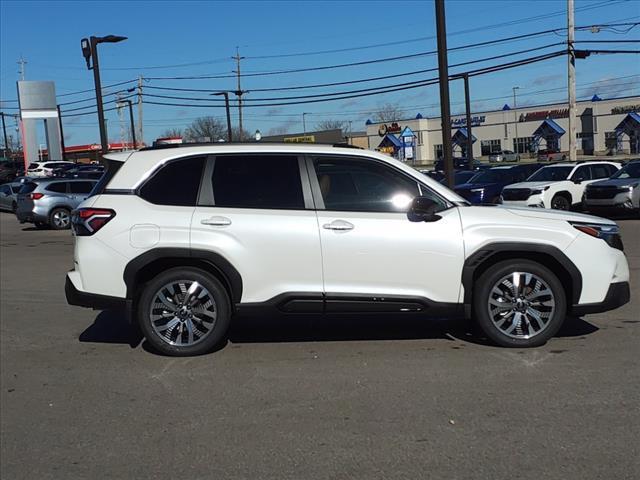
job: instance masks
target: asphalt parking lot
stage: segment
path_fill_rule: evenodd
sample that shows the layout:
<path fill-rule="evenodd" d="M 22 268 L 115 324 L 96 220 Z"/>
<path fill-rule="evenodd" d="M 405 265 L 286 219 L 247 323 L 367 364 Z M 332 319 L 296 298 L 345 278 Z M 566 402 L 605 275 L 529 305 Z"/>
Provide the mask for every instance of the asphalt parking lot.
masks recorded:
<path fill-rule="evenodd" d="M 195 358 L 167 358 L 152 353 L 131 330 L 120 312 L 99 312 L 67 306 L 64 296 L 64 273 L 72 266 L 72 239 L 69 232 L 40 231 L 18 223 L 12 215 L 0 213 L 1 478 L 6 479 L 86 478 L 299 479 L 477 478 L 638 479 L 640 470 L 640 220 L 620 220 L 632 275 L 632 302 L 616 311 L 569 321 L 558 336 L 541 349 L 509 350 L 490 346 L 470 334 L 464 322 L 430 321 L 418 318 L 337 318 L 323 321 L 300 318 L 264 320 L 239 319 L 232 328 L 229 344 L 213 354 Z"/>

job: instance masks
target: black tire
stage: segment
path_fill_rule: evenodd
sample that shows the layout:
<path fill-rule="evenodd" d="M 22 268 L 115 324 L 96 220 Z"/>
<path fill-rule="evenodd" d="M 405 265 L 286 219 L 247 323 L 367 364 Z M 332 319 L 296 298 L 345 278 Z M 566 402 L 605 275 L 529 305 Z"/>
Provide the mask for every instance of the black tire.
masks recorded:
<path fill-rule="evenodd" d="M 68 209 L 60 207 L 61 208 L 55 208 L 50 212 L 49 219 L 49 224 L 52 229 L 57 230 L 65 230 L 70 228 L 71 224 L 71 217 L 70 212 Z"/>
<path fill-rule="evenodd" d="M 565 196 L 561 194 L 557 194 L 552 198 L 551 205 L 552 210 L 553 209 L 569 211 L 571 207 L 571 203 L 569 199 Z"/>
<path fill-rule="evenodd" d="M 524 260 L 509 260 L 498 263 L 487 270 L 476 280 L 473 296 L 474 319 L 487 337 L 499 346 L 524 348 L 531 347 L 536 347 L 544 344 L 557 333 L 565 319 L 567 307 L 566 296 L 563 286 L 555 274 L 543 265 L 535 262 L 523 259 Z M 555 304 L 549 315 L 547 324 L 536 334 L 528 338 L 516 338 L 507 334 L 494 323 L 489 308 L 492 291 L 500 281 L 515 272 L 525 272 L 531 274 L 544 282 L 552 294 Z M 528 316 L 526 320 L 519 320 L 524 324 L 542 325 L 532 322 Z M 511 327 L 515 322 L 506 321 L 502 326 Z M 526 289 L 524 291 L 534 292 Z"/>
<path fill-rule="evenodd" d="M 215 277 L 200 269 L 188 267 L 177 267 L 166 271 L 158 275 L 144 285 L 137 306 L 137 318 L 140 329 L 147 340 L 156 351 L 169 356 L 193 356 L 205 354 L 210 352 L 225 339 L 231 321 L 231 305 L 226 289 Z M 216 317 L 212 327 L 204 337 L 195 344 L 187 345 L 172 345 L 167 338 L 155 330 L 151 320 L 152 304 L 157 294 L 165 285 L 182 281 L 197 282 L 208 291 L 215 305 Z M 179 324 L 168 332 L 170 338 L 178 329 L 184 329 L 185 325 Z M 178 318 L 176 314 L 167 324 Z M 185 337 L 180 333 L 182 340 Z M 194 320 L 193 325 L 197 325 Z"/>

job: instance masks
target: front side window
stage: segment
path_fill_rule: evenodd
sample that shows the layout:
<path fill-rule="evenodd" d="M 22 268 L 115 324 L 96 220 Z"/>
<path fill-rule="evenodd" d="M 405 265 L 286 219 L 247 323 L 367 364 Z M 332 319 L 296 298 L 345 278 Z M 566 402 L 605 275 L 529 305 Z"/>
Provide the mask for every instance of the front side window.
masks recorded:
<path fill-rule="evenodd" d="M 581 181 L 590 180 L 591 178 L 590 173 L 589 166 L 582 166 L 577 169 L 573 175 L 572 174 L 571 180 L 577 181 Z"/>
<path fill-rule="evenodd" d="M 248 155 L 222 155 L 215 158 L 212 180 L 214 202 L 215 206 L 235 208 L 274 209 L 305 209 L 298 159 L 297 155 Z"/>
<path fill-rule="evenodd" d="M 195 206 L 197 201 L 202 172 L 205 162 L 205 157 L 191 157 L 170 162 L 162 167 L 144 184 L 140 190 L 140 196 L 151 203 L 161 205 L 188 206 Z"/>
<path fill-rule="evenodd" d="M 573 167 L 569 166 L 563 166 L 561 167 L 544 167 L 540 169 L 530 177 L 526 181 L 559 181 L 566 180 L 573 169 Z"/>
<path fill-rule="evenodd" d="M 406 212 L 411 203 L 412 199 L 420 194 L 417 181 L 402 173 L 373 161 L 361 159 L 327 157 L 314 159 L 314 165 L 315 171 L 326 210 L 341 211 L 392 212 Z M 445 202 L 430 192 L 423 192 L 424 196 L 432 195 L 437 203 L 442 204 L 442 209 L 446 208 Z"/>

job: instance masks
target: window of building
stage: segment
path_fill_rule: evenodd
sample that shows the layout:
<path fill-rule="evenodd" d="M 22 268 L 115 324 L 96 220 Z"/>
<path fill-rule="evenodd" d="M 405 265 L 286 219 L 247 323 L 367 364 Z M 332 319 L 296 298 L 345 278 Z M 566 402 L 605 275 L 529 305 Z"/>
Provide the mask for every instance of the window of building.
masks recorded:
<path fill-rule="evenodd" d="M 406 212 L 411 204 L 412 199 L 420 194 L 418 183 L 412 178 L 387 166 L 372 162 L 368 160 L 337 158 L 328 157 L 315 159 L 314 165 L 326 210 L 343 211 L 395 212 Z M 445 208 L 447 204 L 426 189 L 421 193 L 425 196 L 433 195 L 434 200 Z"/>
<path fill-rule="evenodd" d="M 196 204 L 203 169 L 205 162 L 205 157 L 192 157 L 171 162 L 160 168 L 144 185 L 140 191 L 140 196 L 151 203 L 162 205 L 189 206 L 195 206 Z"/>
<path fill-rule="evenodd" d="M 436 160 L 442 158 L 443 156 L 443 145 L 441 144 L 435 144 L 434 147 L 434 157 Z"/>
<path fill-rule="evenodd" d="M 481 156 L 487 156 L 493 153 L 497 153 L 501 151 L 501 142 L 498 138 L 494 140 L 481 140 Z"/>
<path fill-rule="evenodd" d="M 605 147 L 608 149 L 613 149 L 617 148 L 617 138 L 616 133 L 615 131 L 611 131 L 609 132 L 605 132 Z"/>
<path fill-rule="evenodd" d="M 534 139 L 533 137 L 519 137 L 513 139 L 513 143 L 514 147 L 513 149 L 515 153 L 522 154 L 532 152 L 533 149 Z"/>
<path fill-rule="evenodd" d="M 230 155 L 216 157 L 212 179 L 214 202 L 216 206 L 236 208 L 277 209 L 305 209 L 304 200 L 297 155 Z"/>

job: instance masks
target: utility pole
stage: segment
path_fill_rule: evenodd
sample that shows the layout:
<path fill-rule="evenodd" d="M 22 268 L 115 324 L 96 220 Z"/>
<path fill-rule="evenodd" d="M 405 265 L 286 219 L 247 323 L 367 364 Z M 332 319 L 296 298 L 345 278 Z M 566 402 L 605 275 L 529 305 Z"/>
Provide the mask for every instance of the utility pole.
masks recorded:
<path fill-rule="evenodd" d="M 138 97 L 137 102 L 138 124 L 139 134 L 138 136 L 140 144 L 144 144 L 143 129 L 143 77 L 139 75 L 138 82 L 138 93 L 137 91 Z"/>
<path fill-rule="evenodd" d="M 302 113 L 303 127 L 303 136 L 307 137 L 306 136 L 306 123 L 305 116 L 308 114 L 305 112 Z"/>
<path fill-rule="evenodd" d="M 453 189 L 454 183 L 454 178 L 451 137 L 450 103 L 449 94 L 449 83 L 447 49 L 445 10 L 444 0 L 435 0 L 436 17 L 439 77 L 441 115 L 443 159 L 445 174 L 448 186 Z"/>
<path fill-rule="evenodd" d="M 20 65 L 20 68 L 18 72 L 20 76 L 20 80 L 23 81 L 25 80 L 25 65 L 28 63 L 21 55 L 20 60 L 16 63 Z"/>
<path fill-rule="evenodd" d="M 517 156 L 520 152 L 519 151 L 520 145 L 518 142 L 518 129 L 517 106 L 517 102 L 516 91 L 521 87 L 517 86 L 512 87 L 513 95 L 513 99 L 514 121 L 515 134 L 514 141 L 514 150 Z M 521 152 L 524 153 L 526 152 Z"/>
<path fill-rule="evenodd" d="M 227 126 L 227 132 L 228 142 L 233 142 L 232 131 L 230 112 L 229 96 L 227 91 L 219 92 L 213 93 L 210 95 L 219 96 L 224 96 L 226 114 Z"/>
<path fill-rule="evenodd" d="M 577 156 L 576 147 L 576 102 L 575 79 L 575 56 L 574 43 L 575 37 L 574 29 L 575 25 L 574 16 L 574 0 L 568 0 L 567 5 L 567 9 L 568 27 L 567 31 L 568 35 L 567 41 L 568 49 L 568 84 L 569 116 L 568 120 L 569 128 L 569 161 L 575 161 Z"/>
<path fill-rule="evenodd" d="M 66 160 L 65 150 L 64 135 L 62 119 L 60 105 L 57 105 L 58 120 L 60 133 L 60 140 L 62 155 L 62 161 Z"/>
<path fill-rule="evenodd" d="M 467 144 L 467 157 L 469 165 L 469 170 L 474 170 L 473 159 L 473 139 L 471 131 L 471 110 L 470 103 L 469 80 L 468 73 L 465 73 L 463 77 L 464 78 L 465 98 L 466 120 Z"/>
<path fill-rule="evenodd" d="M 8 149 L 9 150 L 7 138 L 7 135 L 5 121 L 5 114 L 2 112 L 0 112 L 0 116 L 2 120 L 2 125 L 4 140 L 4 150 L 5 156 Z"/>
<path fill-rule="evenodd" d="M 236 47 L 236 56 L 232 57 L 232 59 L 236 60 L 236 69 L 235 73 L 237 74 L 237 91 L 234 93 L 237 95 L 238 101 L 239 128 L 239 140 L 242 141 L 243 129 L 242 104 L 242 98 L 243 92 L 241 88 L 241 72 L 240 61 L 246 57 L 239 56 L 239 49 L 240 48 Z"/>

